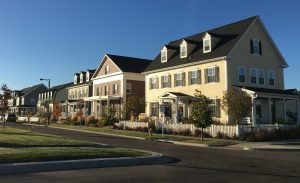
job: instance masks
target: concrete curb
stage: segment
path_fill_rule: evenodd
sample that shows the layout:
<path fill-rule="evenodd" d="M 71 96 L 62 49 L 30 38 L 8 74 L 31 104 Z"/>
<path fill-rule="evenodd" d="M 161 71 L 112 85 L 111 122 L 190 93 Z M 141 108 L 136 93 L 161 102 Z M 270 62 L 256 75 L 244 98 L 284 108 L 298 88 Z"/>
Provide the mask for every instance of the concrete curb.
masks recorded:
<path fill-rule="evenodd" d="M 253 147 L 243 147 L 242 151 L 243 150 L 248 151 L 282 151 L 287 152 L 287 151 L 291 152 L 291 151 L 295 152 L 299 152 L 300 150 L 300 149 L 296 148 L 271 148 L 257 147 L 251 148 Z"/>
<path fill-rule="evenodd" d="M 178 145 L 190 146 L 197 147 L 211 147 L 206 144 L 201 144 L 191 143 L 176 141 L 169 140 L 159 139 L 160 140 L 155 140 L 159 142 L 170 143 Z"/>
<path fill-rule="evenodd" d="M 109 158 L 91 159 L 72 160 L 60 161 L 38 162 L 22 163 L 4 164 L 0 165 L 0 175 L 28 173 L 38 172 L 53 171 L 71 170 L 78 169 L 99 168 L 112 167 L 131 166 L 144 165 L 157 164 L 170 163 L 174 161 L 173 159 L 166 157 L 159 153 L 151 152 L 150 151 L 151 155 L 147 156 L 131 157 Z M 148 152 L 147 150 L 143 152 Z"/>

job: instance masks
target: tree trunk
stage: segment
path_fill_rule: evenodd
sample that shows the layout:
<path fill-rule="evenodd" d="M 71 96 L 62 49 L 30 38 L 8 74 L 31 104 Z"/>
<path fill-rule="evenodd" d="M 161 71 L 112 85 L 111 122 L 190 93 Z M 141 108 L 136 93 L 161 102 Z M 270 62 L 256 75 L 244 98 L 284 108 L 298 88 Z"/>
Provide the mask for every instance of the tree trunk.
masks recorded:
<path fill-rule="evenodd" d="M 203 127 L 201 127 L 201 141 L 203 141 Z"/>

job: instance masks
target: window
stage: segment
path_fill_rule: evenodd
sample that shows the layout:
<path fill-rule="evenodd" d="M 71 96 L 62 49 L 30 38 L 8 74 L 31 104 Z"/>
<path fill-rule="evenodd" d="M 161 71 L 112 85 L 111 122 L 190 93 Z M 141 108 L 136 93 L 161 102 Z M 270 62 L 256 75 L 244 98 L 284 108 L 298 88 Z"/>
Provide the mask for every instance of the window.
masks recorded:
<path fill-rule="evenodd" d="M 205 38 L 203 41 L 203 51 L 204 53 L 212 51 L 211 50 L 211 39 L 209 38 Z"/>
<path fill-rule="evenodd" d="M 161 52 L 161 62 L 167 62 L 167 50 L 165 49 L 164 48 Z"/>
<path fill-rule="evenodd" d="M 126 83 L 126 94 L 131 94 L 132 92 L 132 87 L 131 83 Z"/>
<path fill-rule="evenodd" d="M 109 91 L 108 92 L 108 87 L 107 84 L 104 88 L 104 95 L 107 96 Z"/>
<path fill-rule="evenodd" d="M 258 72 L 258 80 L 260 85 L 264 85 L 264 70 L 263 69 L 259 69 Z"/>
<path fill-rule="evenodd" d="M 245 74 L 245 67 L 239 67 L 238 70 L 238 79 L 240 83 L 245 83 L 245 77 L 246 79 Z"/>
<path fill-rule="evenodd" d="M 159 114 L 158 111 L 158 104 L 159 106 L 158 102 L 154 102 L 156 103 L 150 103 L 150 115 L 153 116 L 157 116 L 157 118 Z"/>
<path fill-rule="evenodd" d="M 186 42 L 183 42 L 180 46 L 180 58 L 184 58 L 187 57 L 187 46 Z"/>
<path fill-rule="evenodd" d="M 86 75 L 86 80 L 88 83 L 89 79 L 89 72 L 87 72 Z"/>
<path fill-rule="evenodd" d="M 74 79 L 74 84 L 77 84 L 77 76 L 75 74 Z"/>
<path fill-rule="evenodd" d="M 96 96 L 100 96 L 100 87 L 97 87 L 96 90 Z"/>
<path fill-rule="evenodd" d="M 201 77 L 200 70 L 196 70 L 194 71 L 190 71 L 189 74 L 189 85 L 200 84 L 201 82 Z"/>
<path fill-rule="evenodd" d="M 257 73 L 256 69 L 251 69 L 251 84 L 257 84 Z"/>
<path fill-rule="evenodd" d="M 274 86 L 275 84 L 275 72 L 272 70 L 271 69 L 268 73 L 269 83 L 269 85 Z"/>
<path fill-rule="evenodd" d="M 150 85 L 150 89 L 158 89 L 158 77 L 157 77 L 150 78 L 150 82 L 149 80 Z"/>
<path fill-rule="evenodd" d="M 219 67 L 213 67 L 205 69 L 205 83 L 219 82 Z"/>
<path fill-rule="evenodd" d="M 83 74 L 81 74 L 80 77 L 80 83 L 84 82 L 83 81 Z"/>
<path fill-rule="evenodd" d="M 115 84 L 113 86 L 113 95 L 119 94 L 118 93 L 118 86 L 119 85 Z"/>
<path fill-rule="evenodd" d="M 166 88 L 171 87 L 171 75 L 163 75 L 165 76 L 161 76 L 162 88 Z"/>
<path fill-rule="evenodd" d="M 184 83 L 185 77 L 185 73 L 177 73 L 179 74 L 175 74 L 174 77 L 174 85 L 175 87 L 179 86 L 183 86 L 186 84 Z"/>
<path fill-rule="evenodd" d="M 209 105 L 212 110 L 212 116 L 215 117 L 220 117 L 220 99 L 214 99 L 210 100 L 212 101 Z"/>
<path fill-rule="evenodd" d="M 109 65 L 106 65 L 105 68 L 105 75 L 109 74 L 110 70 L 110 69 Z"/>
<path fill-rule="evenodd" d="M 250 42 L 251 46 L 250 44 L 251 48 L 251 54 L 260 55 L 262 55 L 262 50 L 261 41 L 255 40 L 256 39 L 251 39 Z"/>

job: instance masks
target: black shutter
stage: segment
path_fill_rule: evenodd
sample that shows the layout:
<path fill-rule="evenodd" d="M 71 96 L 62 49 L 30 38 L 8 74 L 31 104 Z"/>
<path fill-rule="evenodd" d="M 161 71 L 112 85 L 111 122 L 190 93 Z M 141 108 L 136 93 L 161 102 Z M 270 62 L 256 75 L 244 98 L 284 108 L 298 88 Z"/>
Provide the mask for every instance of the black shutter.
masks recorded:
<path fill-rule="evenodd" d="M 149 88 L 151 91 L 152 87 L 152 78 L 149 78 Z"/>
<path fill-rule="evenodd" d="M 185 86 L 186 80 L 185 73 L 182 73 L 182 80 L 183 86 Z"/>
<path fill-rule="evenodd" d="M 262 45 L 260 40 L 259 43 L 259 55 L 262 55 Z"/>
<path fill-rule="evenodd" d="M 215 82 L 219 82 L 220 80 L 219 71 L 219 67 L 215 67 Z"/>
<path fill-rule="evenodd" d="M 159 77 L 156 77 L 156 89 L 159 89 Z"/>
<path fill-rule="evenodd" d="M 188 85 L 191 85 L 191 71 L 189 71 L 188 74 Z"/>
<path fill-rule="evenodd" d="M 174 87 L 176 87 L 176 74 L 174 74 Z"/>
<path fill-rule="evenodd" d="M 216 99 L 216 116 L 214 116 L 220 118 L 221 117 L 221 113 L 220 109 L 221 107 L 220 103 L 220 99 Z"/>
<path fill-rule="evenodd" d="M 205 83 L 208 83 L 208 69 L 205 69 L 204 72 L 205 76 L 204 74 L 205 78 Z"/>
<path fill-rule="evenodd" d="M 163 82 L 164 78 L 163 77 L 165 76 L 161 76 L 161 88 L 163 88 Z"/>
<path fill-rule="evenodd" d="M 198 76 L 197 80 L 197 84 L 201 84 L 201 70 L 197 70 L 197 78 Z"/>
<path fill-rule="evenodd" d="M 254 40 L 250 39 L 250 46 L 251 54 L 255 53 L 254 52 L 253 47 L 253 41 Z"/>
<path fill-rule="evenodd" d="M 169 74 L 168 77 L 168 86 L 171 87 L 171 74 Z"/>

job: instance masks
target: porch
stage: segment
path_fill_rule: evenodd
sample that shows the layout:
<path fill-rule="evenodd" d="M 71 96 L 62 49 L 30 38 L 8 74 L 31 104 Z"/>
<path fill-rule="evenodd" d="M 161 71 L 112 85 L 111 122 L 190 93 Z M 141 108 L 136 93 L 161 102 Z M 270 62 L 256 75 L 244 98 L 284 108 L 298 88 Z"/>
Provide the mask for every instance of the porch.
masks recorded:
<path fill-rule="evenodd" d="M 254 126 L 264 124 L 296 124 L 300 122 L 299 113 L 300 115 L 299 95 L 297 90 L 286 90 L 266 89 L 250 87 L 245 87 L 241 89 L 248 93 L 252 98 L 252 107 L 250 119 L 251 122 Z"/>

